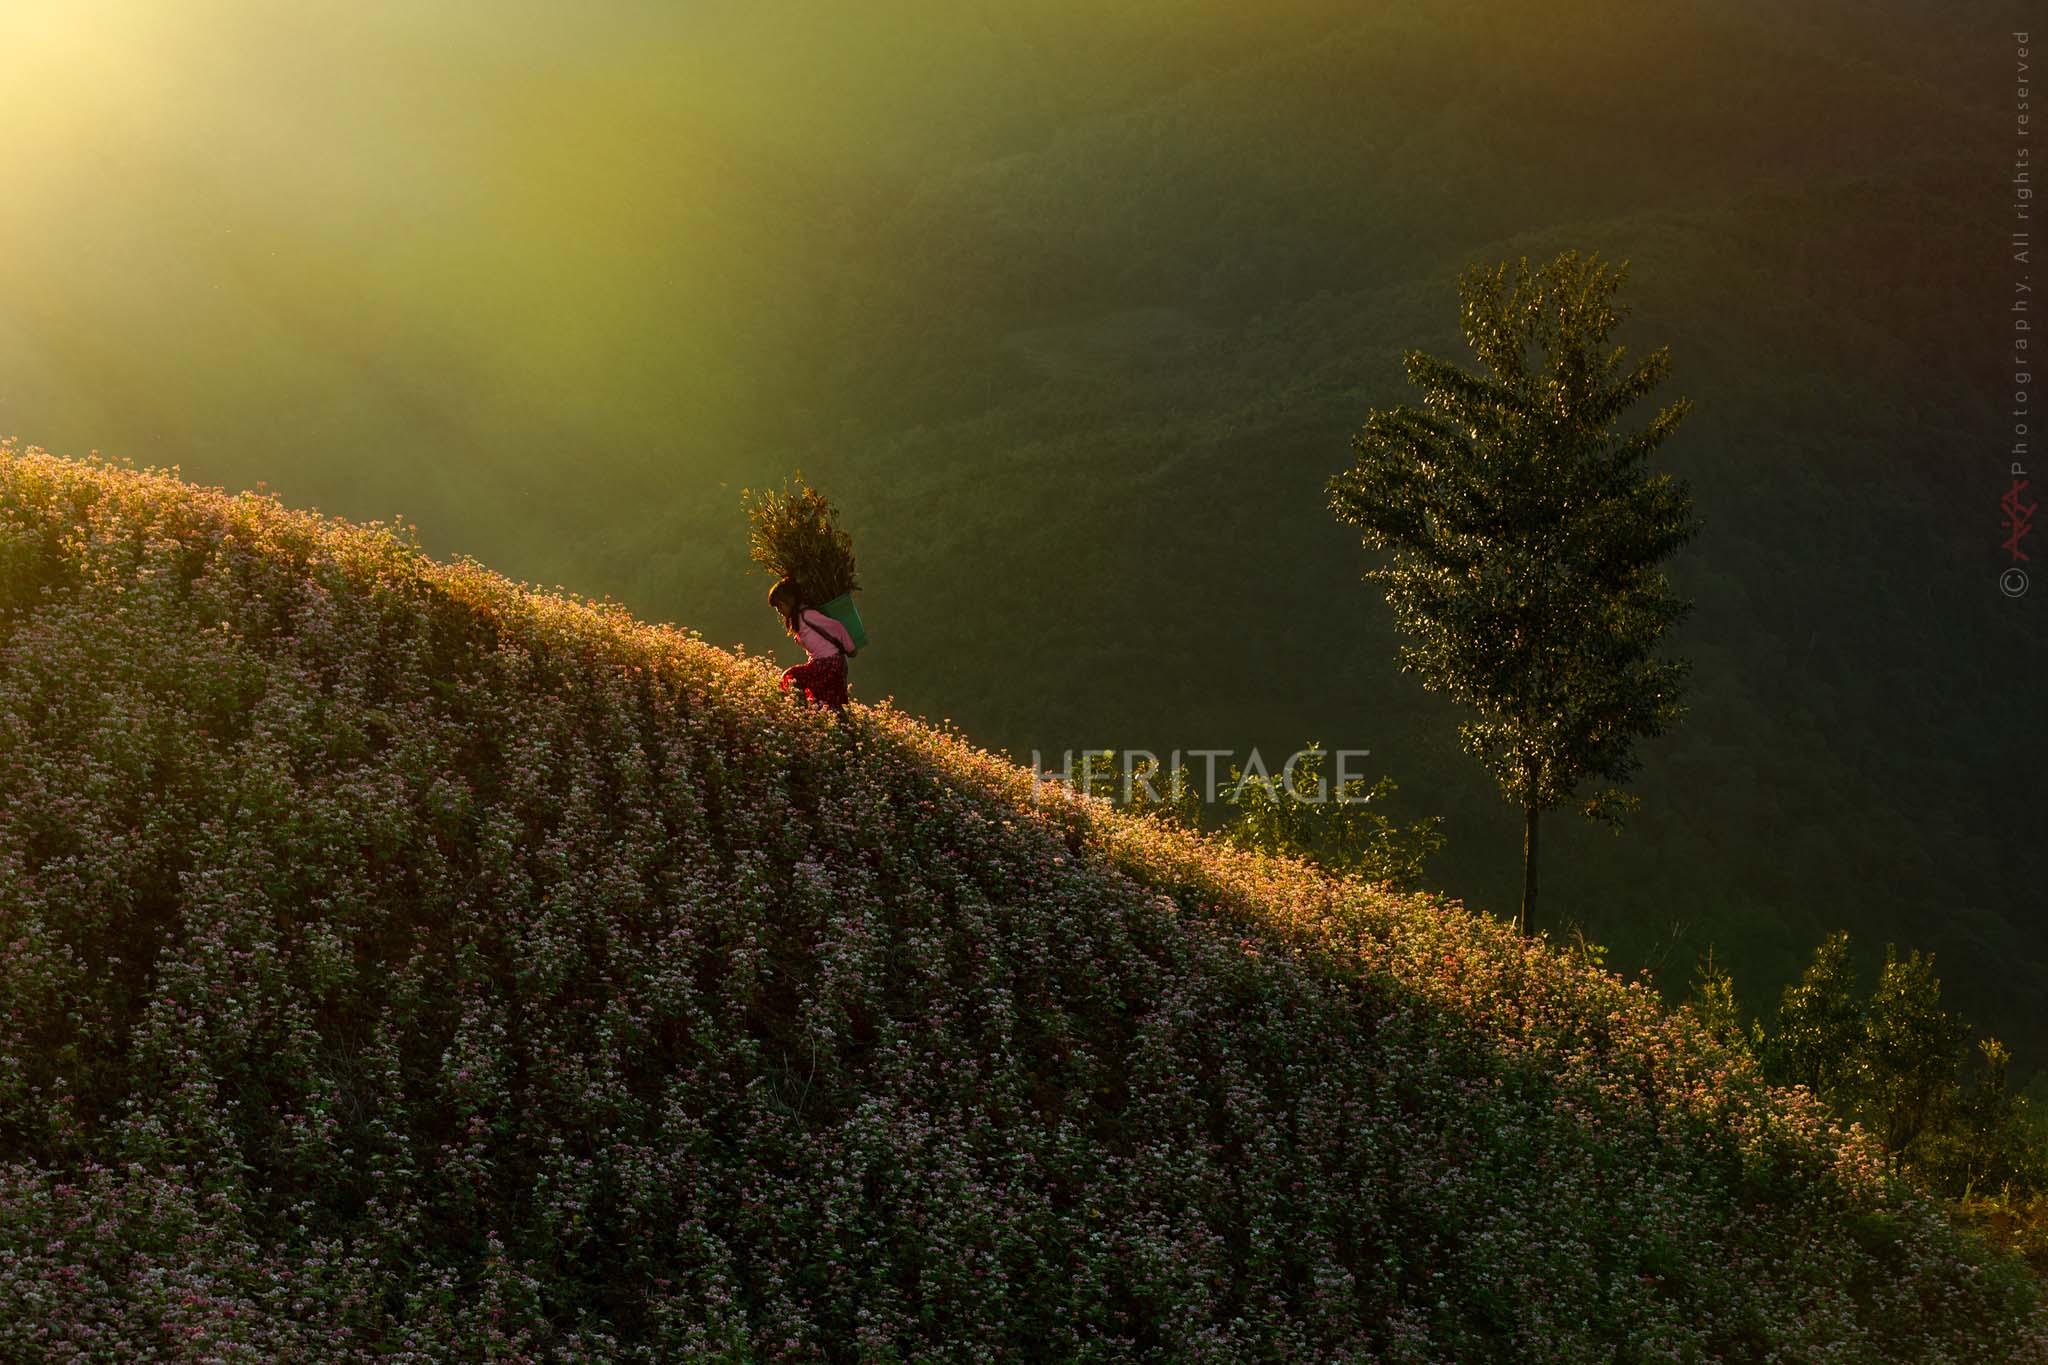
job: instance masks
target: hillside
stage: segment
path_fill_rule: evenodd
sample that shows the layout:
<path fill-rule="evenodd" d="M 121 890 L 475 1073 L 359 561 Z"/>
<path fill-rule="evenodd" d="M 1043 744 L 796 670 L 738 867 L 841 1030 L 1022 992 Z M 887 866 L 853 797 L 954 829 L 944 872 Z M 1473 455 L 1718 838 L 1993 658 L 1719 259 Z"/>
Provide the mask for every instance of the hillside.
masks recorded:
<path fill-rule="evenodd" d="M 0 428 L 56 450 L 103 449 L 364 520 L 402 511 L 434 554 L 473 553 L 513 577 L 571 584 L 724 642 L 773 643 L 735 512 L 738 492 L 802 469 L 843 503 L 888 647 L 863 663 L 868 691 L 958 722 L 989 749 L 1369 747 L 1409 817 L 1444 817 L 1432 885 L 1484 907 L 1519 895 L 1520 819 L 1457 746 L 1455 709 L 1399 672 L 1391 621 L 1323 492 L 1370 408 L 1408 401 L 1401 350 L 1462 356 L 1453 283 L 1462 268 L 1574 248 L 1632 262 L 1623 344 L 1673 350 L 1667 391 L 1698 406 L 1663 454 L 1694 485 L 1705 530 L 1671 562 L 1674 586 L 1699 604 L 1670 645 L 1696 661 L 1687 723 L 1645 749 L 1640 824 L 1623 840 L 1572 819 L 1545 828 L 1548 907 L 1671 989 L 1711 944 L 1754 1011 L 1768 1011 L 1828 930 L 1851 930 L 1868 980 L 1887 940 L 1931 950 L 1974 1024 L 2011 1044 L 2021 1080 L 2047 1060 L 2048 846 L 2037 795 L 2048 747 L 2019 683 L 2048 669 L 2048 631 L 1996 590 L 2011 378 L 1986 341 L 2013 301 L 2005 251 L 2016 0 L 1960 9 L 1919 0 L 1530 5 L 1515 0 L 1036 3 L 882 0 L 838 8 L 600 0 L 576 6 L 340 0 L 0 5 L 0 79 L 33 91 L 63 72 L 64 99 L 1 125 Z"/>
<path fill-rule="evenodd" d="M 1333 880 L 1051 792 L 1033 794 L 1029 773 L 882 703 L 832 719 L 784 703 L 767 664 L 599 605 L 427 558 L 406 537 L 143 473 L 0 447 L 0 1264 L 0 1358 L 75 1359 L 1362 1360 L 2048 1359 L 2048 1320 L 2035 1285 L 1882 1174 L 1874 1148 L 1730 1060 L 1642 985 L 1588 970 L 1457 906 Z"/>

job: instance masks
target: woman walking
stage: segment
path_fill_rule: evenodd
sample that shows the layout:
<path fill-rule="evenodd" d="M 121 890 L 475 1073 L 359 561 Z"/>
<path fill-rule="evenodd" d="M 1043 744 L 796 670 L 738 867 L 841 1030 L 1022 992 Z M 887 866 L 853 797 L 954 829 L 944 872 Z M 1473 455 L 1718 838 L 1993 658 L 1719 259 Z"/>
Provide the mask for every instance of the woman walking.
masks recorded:
<path fill-rule="evenodd" d="M 781 687 L 786 693 L 794 681 L 808 703 L 824 705 L 837 713 L 848 701 L 846 660 L 857 653 L 849 632 L 840 622 L 804 602 L 801 591 L 793 581 L 784 577 L 769 591 L 768 603 L 782 617 L 787 633 L 805 648 L 807 661 L 785 670 L 781 676 Z"/>

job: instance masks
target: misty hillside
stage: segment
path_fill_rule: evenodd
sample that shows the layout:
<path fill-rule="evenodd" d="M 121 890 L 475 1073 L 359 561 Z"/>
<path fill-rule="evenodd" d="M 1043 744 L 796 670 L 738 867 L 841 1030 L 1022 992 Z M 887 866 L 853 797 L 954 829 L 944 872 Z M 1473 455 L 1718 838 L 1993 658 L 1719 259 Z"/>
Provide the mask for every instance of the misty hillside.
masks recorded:
<path fill-rule="evenodd" d="M 406 537 L 143 473 L 0 447 L 0 1333 L 7 1359 L 1455 1360 L 2042 1360 L 2048 1328 L 2037 1285 L 1883 1173 L 1876 1149 L 1723 1054 L 1642 985 L 1592 971 L 1455 905 L 1334 880 L 1032 785 L 1028 772 L 885 704 L 830 717 L 785 702 L 768 663 L 596 604 L 428 558 Z"/>
<path fill-rule="evenodd" d="M 1454 711 L 1398 673 L 1391 624 L 1322 492 L 1370 407 L 1404 402 L 1403 348 L 1462 358 L 1453 281 L 1462 268 L 1574 248 L 1632 262 L 1622 343 L 1674 351 L 1664 392 L 1696 406 L 1666 450 L 1706 525 L 1669 570 L 1696 608 L 1671 645 L 1696 663 L 1687 724 L 1645 750 L 1640 822 L 1624 840 L 1566 820 L 1546 832 L 1549 907 L 1671 988 L 1710 944 L 1762 1010 L 1830 928 L 1933 950 L 1976 1025 L 2011 1042 L 2021 1075 L 2048 1061 L 2048 1021 L 2030 985 L 2048 971 L 2048 843 L 2037 811 L 2048 738 L 2021 706 L 2048 659 L 2048 632 L 1996 590 L 2006 377 L 1993 343 L 2009 302 L 2010 40 L 2020 5 L 1682 3 L 1669 5 L 1157 0 L 1121 5 L 890 0 L 846 8 L 611 0 L 570 9 L 446 3 L 88 0 L 0 9 L 0 72 L 14 89 L 66 91 L 2 127 L 0 429 L 49 448 L 125 455 L 361 520 L 405 514 L 434 554 L 474 553 L 515 578 L 573 583 L 722 642 L 774 640 L 749 573 L 736 496 L 801 467 L 846 510 L 885 647 L 863 662 L 867 690 L 958 721 L 992 749 L 1369 747 L 1408 815 L 1446 817 L 1433 885 L 1490 910 L 1518 893 L 1518 819 L 1456 746 Z"/>

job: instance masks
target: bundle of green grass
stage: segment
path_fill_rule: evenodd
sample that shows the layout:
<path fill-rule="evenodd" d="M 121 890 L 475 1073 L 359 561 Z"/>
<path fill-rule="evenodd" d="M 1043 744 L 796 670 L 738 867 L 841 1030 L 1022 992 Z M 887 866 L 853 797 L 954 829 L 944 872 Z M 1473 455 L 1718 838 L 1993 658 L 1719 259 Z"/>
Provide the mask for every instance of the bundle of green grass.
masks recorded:
<path fill-rule="evenodd" d="M 742 499 L 749 525 L 749 547 L 752 560 L 776 579 L 796 583 L 806 603 L 825 604 L 858 589 L 857 573 L 850 535 L 837 526 L 837 509 L 820 493 L 806 483 L 798 471 L 778 490 L 743 490 Z"/>
<path fill-rule="evenodd" d="M 531 591 L 468 562 L 432 563 L 404 537 L 131 471 L 0 448 L 0 1359 L 782 1361 L 2008 1360 L 2048 1357 L 2048 1323 L 2035 1282 L 1887 1176 L 1873 1146 L 1717 1050 L 1690 1018 L 1489 918 L 1244 852 L 1032 783 L 1029 773 L 887 707 L 852 707 L 836 721 L 781 698 L 772 668 L 604 605 Z"/>

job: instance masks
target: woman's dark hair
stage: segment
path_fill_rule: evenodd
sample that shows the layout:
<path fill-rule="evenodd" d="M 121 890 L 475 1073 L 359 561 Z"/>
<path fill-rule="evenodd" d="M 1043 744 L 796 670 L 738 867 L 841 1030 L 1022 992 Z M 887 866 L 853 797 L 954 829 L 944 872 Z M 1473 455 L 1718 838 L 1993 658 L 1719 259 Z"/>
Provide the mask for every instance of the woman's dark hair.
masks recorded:
<path fill-rule="evenodd" d="M 793 580 L 786 578 L 780 580 L 768 591 L 768 604 L 781 615 L 787 629 L 793 636 L 797 631 L 798 616 L 804 605 L 800 589 Z"/>

